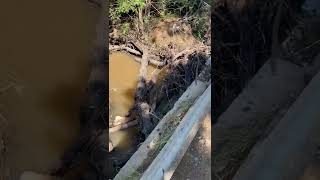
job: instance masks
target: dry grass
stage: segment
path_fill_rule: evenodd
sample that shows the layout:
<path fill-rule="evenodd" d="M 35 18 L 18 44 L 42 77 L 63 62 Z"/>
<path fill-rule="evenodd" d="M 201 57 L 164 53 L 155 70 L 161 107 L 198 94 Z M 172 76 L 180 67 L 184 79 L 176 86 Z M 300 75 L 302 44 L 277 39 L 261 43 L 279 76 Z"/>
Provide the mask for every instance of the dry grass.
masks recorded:
<path fill-rule="evenodd" d="M 159 136 L 158 139 L 155 140 L 153 146 L 152 144 L 150 155 L 148 159 L 144 162 L 143 166 L 137 169 L 138 170 L 133 170 L 133 172 L 129 177 L 128 175 L 127 179 L 139 179 L 142 175 L 144 171 L 157 155 L 165 145 L 168 141 L 181 121 L 183 117 L 191 106 L 193 102 L 187 101 L 183 101 L 178 108 L 178 113 L 170 119 L 169 120 L 165 126 L 166 126 Z"/>
<path fill-rule="evenodd" d="M 168 141 L 181 121 L 183 117 L 187 112 L 190 107 L 191 107 L 192 103 L 192 102 L 189 101 L 185 101 L 181 103 L 177 114 L 170 119 L 169 120 L 167 123 L 167 127 L 164 129 L 159 138 L 155 143 L 153 149 L 153 153 L 151 154 L 155 155 L 158 154 Z"/>
<path fill-rule="evenodd" d="M 142 175 L 143 174 L 137 171 L 133 170 L 132 174 L 131 174 L 127 177 L 123 180 L 138 180 Z"/>

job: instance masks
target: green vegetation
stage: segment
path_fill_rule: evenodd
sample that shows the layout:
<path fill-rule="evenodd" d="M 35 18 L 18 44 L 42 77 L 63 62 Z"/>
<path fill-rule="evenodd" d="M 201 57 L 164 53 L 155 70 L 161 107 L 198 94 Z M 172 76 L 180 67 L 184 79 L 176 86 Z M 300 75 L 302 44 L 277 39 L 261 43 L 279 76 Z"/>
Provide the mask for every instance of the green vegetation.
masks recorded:
<path fill-rule="evenodd" d="M 133 170 L 132 174 L 131 174 L 127 177 L 124 178 L 124 180 L 138 180 L 140 176 L 141 178 L 142 174 L 140 172 Z"/>
<path fill-rule="evenodd" d="M 173 18 L 179 18 L 183 19 L 187 22 L 193 27 L 192 31 L 195 37 L 196 37 L 200 40 L 203 40 L 206 32 L 208 30 L 210 14 L 209 13 L 210 5 L 210 1 L 196 0 L 134 0 L 130 1 L 124 0 L 113 0 L 110 4 L 110 12 L 111 26 L 119 31 L 122 36 L 126 36 L 130 34 L 129 30 L 135 31 L 134 35 L 135 34 L 139 36 L 143 33 L 150 31 L 152 26 L 153 26 L 160 20 L 168 19 Z"/>
<path fill-rule="evenodd" d="M 192 102 L 190 101 L 183 101 L 185 102 L 181 102 L 181 104 L 179 108 L 178 114 L 170 118 L 168 123 L 167 126 L 162 133 L 159 138 L 155 143 L 154 148 L 153 146 L 154 152 L 154 154 L 158 154 L 168 141 L 181 121 L 183 117 L 187 112 L 190 107 L 192 106 Z"/>
<path fill-rule="evenodd" d="M 124 0 L 116 0 L 112 2 L 111 3 L 110 13 L 112 21 L 120 21 L 121 18 L 128 15 L 132 15 L 134 16 L 138 14 L 139 9 L 143 9 L 145 6 L 145 0 L 130 0 L 132 1 Z"/>

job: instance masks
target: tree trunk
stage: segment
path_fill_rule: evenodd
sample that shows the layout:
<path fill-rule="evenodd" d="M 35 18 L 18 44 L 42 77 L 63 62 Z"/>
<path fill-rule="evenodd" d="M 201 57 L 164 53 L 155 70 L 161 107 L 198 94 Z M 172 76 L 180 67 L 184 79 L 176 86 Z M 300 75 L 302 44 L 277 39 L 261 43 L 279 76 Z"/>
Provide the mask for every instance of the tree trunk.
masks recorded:
<path fill-rule="evenodd" d="M 143 35 L 144 33 L 144 29 L 143 14 L 143 10 L 144 9 L 140 8 L 138 14 L 139 12 L 139 19 L 140 25 L 140 29 Z"/>

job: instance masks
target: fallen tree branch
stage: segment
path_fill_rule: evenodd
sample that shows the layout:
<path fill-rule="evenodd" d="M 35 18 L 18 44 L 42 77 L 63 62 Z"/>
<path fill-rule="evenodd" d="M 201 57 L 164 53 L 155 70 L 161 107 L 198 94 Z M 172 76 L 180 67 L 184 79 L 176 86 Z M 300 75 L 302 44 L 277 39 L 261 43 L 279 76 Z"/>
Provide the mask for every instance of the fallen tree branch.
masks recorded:
<path fill-rule="evenodd" d="M 124 50 L 130 53 L 140 56 L 142 55 L 140 52 L 134 49 L 128 47 L 124 45 L 119 46 L 117 45 L 109 45 L 109 50 L 111 51 L 115 51 Z"/>
<path fill-rule="evenodd" d="M 146 92 L 146 87 L 147 89 L 146 82 L 147 76 L 148 56 L 149 54 L 147 49 L 143 48 L 144 53 L 141 60 L 141 66 L 139 72 L 138 82 L 136 91 L 135 96 L 135 105 L 133 108 L 135 117 L 131 117 L 134 119 L 137 119 L 140 127 L 139 127 L 141 132 L 146 136 L 152 131 L 153 127 L 150 116 L 149 111 L 150 113 L 150 107 L 149 105 L 144 99 Z"/>
<path fill-rule="evenodd" d="M 111 133 L 125 129 L 129 128 L 130 127 L 134 126 L 138 124 L 138 121 L 136 120 L 132 120 L 134 121 L 130 121 L 124 124 L 122 124 L 115 126 L 111 128 L 109 128 L 109 133 Z"/>
<path fill-rule="evenodd" d="M 150 59 L 149 60 L 149 64 L 151 64 L 155 66 L 160 68 L 164 66 L 165 64 L 165 62 L 161 62 L 156 60 Z M 134 60 L 140 63 L 141 63 L 142 59 L 143 58 L 135 57 Z"/>
<path fill-rule="evenodd" d="M 207 50 L 210 48 L 207 46 L 197 46 L 199 47 L 191 48 L 187 48 L 178 53 L 173 57 L 172 62 L 173 62 L 180 57 L 184 55 L 188 55 L 193 53 L 194 51 Z"/>
<path fill-rule="evenodd" d="M 116 116 L 114 121 L 112 123 L 112 127 L 127 123 L 127 122 L 131 121 L 131 119 L 127 117 L 117 116 Z"/>
<path fill-rule="evenodd" d="M 133 54 L 137 56 L 141 56 L 143 54 L 140 51 L 130 48 L 124 45 L 119 45 L 121 46 L 115 45 L 109 45 L 109 50 L 112 51 L 119 51 L 123 50 Z M 146 58 L 148 59 L 148 60 L 150 64 L 151 64 L 157 67 L 163 67 L 165 64 L 165 62 L 162 62 L 157 60 L 151 59 L 156 57 L 157 56 L 148 55 L 150 56 Z M 141 63 L 142 59 L 143 58 L 138 57 L 134 57 L 134 60 L 140 63 Z"/>

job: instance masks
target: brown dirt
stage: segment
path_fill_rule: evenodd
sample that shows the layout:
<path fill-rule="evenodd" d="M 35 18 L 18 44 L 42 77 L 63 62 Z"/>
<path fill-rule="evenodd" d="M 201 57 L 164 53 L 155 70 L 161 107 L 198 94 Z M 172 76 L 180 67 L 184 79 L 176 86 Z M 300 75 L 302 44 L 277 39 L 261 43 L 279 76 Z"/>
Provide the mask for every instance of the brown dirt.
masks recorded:
<path fill-rule="evenodd" d="M 174 18 L 170 19 L 167 19 L 162 21 L 158 23 L 155 27 L 150 33 L 149 35 L 151 42 L 150 44 L 155 44 L 156 49 L 163 49 L 167 48 L 171 45 L 175 46 L 174 50 L 176 54 L 177 53 L 187 48 L 193 47 L 199 43 L 194 37 L 191 32 L 191 28 L 189 24 L 178 22 L 178 20 Z M 176 26 L 178 30 L 173 30 Z"/>
<path fill-rule="evenodd" d="M 204 180 L 211 180 L 211 113 L 209 113 L 203 121 L 199 130 L 180 163 L 173 175 L 171 180 L 179 180 L 183 179 L 190 180 L 197 180 L 195 179 Z"/>

